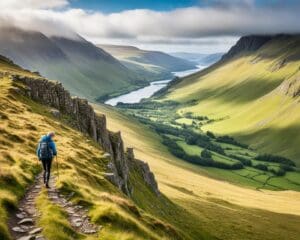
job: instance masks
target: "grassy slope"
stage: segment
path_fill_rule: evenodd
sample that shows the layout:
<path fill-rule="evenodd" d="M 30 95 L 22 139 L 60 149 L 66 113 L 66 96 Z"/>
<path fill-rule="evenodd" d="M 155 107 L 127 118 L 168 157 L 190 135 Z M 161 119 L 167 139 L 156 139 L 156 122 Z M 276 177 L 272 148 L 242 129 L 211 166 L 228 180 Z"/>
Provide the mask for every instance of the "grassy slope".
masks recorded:
<path fill-rule="evenodd" d="M 166 79 L 172 77 L 171 72 L 190 69 L 194 67 L 192 63 L 182 59 L 171 56 L 162 52 L 141 50 L 135 47 L 127 46 L 103 45 L 97 45 L 111 54 L 122 62 L 126 66 L 130 69 L 140 74 L 146 78 L 149 81 Z"/>
<path fill-rule="evenodd" d="M 42 134 L 53 129 L 57 134 L 56 140 L 59 154 L 60 170 L 60 176 L 56 186 L 65 194 L 75 193 L 72 200 L 88 207 L 92 221 L 103 226 L 98 239 L 122 240 L 137 239 L 180 239 L 179 234 L 171 225 L 160 220 L 166 218 L 162 213 L 158 219 L 139 208 L 103 177 L 108 160 L 103 157 L 103 153 L 100 147 L 84 135 L 66 125 L 68 119 L 67 115 L 62 122 L 52 117 L 48 108 L 11 92 L 14 87 L 11 81 L 6 77 L 0 76 L 0 114 L 1 118 L 0 127 L 0 239 L 10 239 L 6 223 L 10 212 L 16 208 L 18 200 L 22 197 L 26 188 L 33 180 L 35 174 L 41 170 L 35 155 L 36 144 Z M 37 201 L 37 207 L 42 213 L 38 223 L 43 229 L 43 234 L 50 240 L 74 239 L 74 232 L 67 221 L 65 210 L 49 202 L 43 190 Z M 135 189 L 135 199 L 146 204 L 149 199 L 156 202 L 156 206 L 169 206 L 169 213 L 173 219 L 178 208 L 164 197 L 156 198 L 151 191 L 144 190 L 143 196 L 139 195 L 139 189 Z M 17 72 L 24 75 L 32 75 L 8 63 L 0 60 L 0 71 Z M 141 189 L 147 189 L 146 185 L 142 182 L 138 174 L 134 173 L 131 177 Z M 94 237 L 77 234 L 76 239 L 96 239 Z"/>
<path fill-rule="evenodd" d="M 253 147 L 258 149 L 263 152 L 270 152 L 290 157 L 299 165 L 300 151 L 298 144 L 300 141 L 300 137 L 298 133 L 300 128 L 299 123 L 299 104 L 297 98 L 293 98 L 287 94 L 293 86 L 289 87 L 290 83 L 299 79 L 299 58 L 300 54 L 299 41 L 299 37 L 295 37 L 288 39 L 279 39 L 269 42 L 256 52 L 252 53 L 244 53 L 228 61 L 215 65 L 208 69 L 185 78 L 184 80 L 170 88 L 167 95 L 162 99 L 174 100 L 183 103 L 179 113 L 191 112 L 195 115 L 205 115 L 212 119 L 220 120 L 205 126 L 201 129 L 209 130 L 222 134 L 228 134 L 236 136 Z M 285 60 L 284 64 L 280 67 L 281 63 Z"/>
<path fill-rule="evenodd" d="M 216 169 L 199 167 L 180 160 L 171 155 L 167 150 L 160 142 L 159 136 L 149 129 L 130 117 L 125 116 L 109 107 L 99 105 L 94 106 L 100 111 L 105 113 L 108 118 L 108 124 L 111 129 L 121 129 L 123 138 L 128 146 L 134 146 L 136 157 L 146 160 L 150 165 L 158 180 L 161 191 L 169 198 L 187 211 L 188 218 L 184 219 L 181 217 L 176 219 L 177 225 L 185 224 L 185 229 L 189 232 L 197 231 L 198 228 L 204 228 L 211 234 L 221 239 L 296 239 L 299 234 L 297 226 L 300 222 L 300 197 L 299 193 L 291 191 L 275 192 L 265 190 L 259 191 L 242 187 L 245 184 L 241 182 L 241 178 L 236 176 L 229 171 Z M 230 184 L 225 180 L 228 179 L 235 182 L 235 177 L 241 187 Z M 219 179 L 214 181 L 211 177 Z M 293 179 L 294 175 L 289 177 Z"/>

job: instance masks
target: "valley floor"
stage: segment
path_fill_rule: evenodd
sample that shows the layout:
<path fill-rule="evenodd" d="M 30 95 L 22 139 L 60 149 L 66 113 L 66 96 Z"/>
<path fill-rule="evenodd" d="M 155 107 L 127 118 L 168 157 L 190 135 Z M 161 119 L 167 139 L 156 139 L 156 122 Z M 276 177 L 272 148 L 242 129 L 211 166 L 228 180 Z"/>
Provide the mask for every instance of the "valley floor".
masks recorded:
<path fill-rule="evenodd" d="M 200 227 L 205 229 L 214 236 L 220 239 L 255 239 L 259 240 L 276 239 L 297 239 L 300 234 L 299 226 L 300 222 L 300 193 L 293 191 L 280 191 L 258 190 L 232 184 L 225 181 L 218 180 L 218 169 L 213 173 L 206 168 L 193 165 L 178 159 L 169 153 L 166 147 L 161 144 L 161 139 L 157 134 L 134 119 L 123 114 L 109 107 L 101 105 L 93 105 L 98 110 L 106 114 L 108 119 L 108 127 L 114 130 L 120 129 L 123 137 L 128 146 L 134 146 L 135 151 L 137 158 L 143 159 L 149 163 L 158 180 L 160 189 L 166 196 L 185 209 L 190 216 L 198 220 L 192 225 L 186 225 L 186 228 Z M 182 220 L 177 218 L 179 226 Z"/>

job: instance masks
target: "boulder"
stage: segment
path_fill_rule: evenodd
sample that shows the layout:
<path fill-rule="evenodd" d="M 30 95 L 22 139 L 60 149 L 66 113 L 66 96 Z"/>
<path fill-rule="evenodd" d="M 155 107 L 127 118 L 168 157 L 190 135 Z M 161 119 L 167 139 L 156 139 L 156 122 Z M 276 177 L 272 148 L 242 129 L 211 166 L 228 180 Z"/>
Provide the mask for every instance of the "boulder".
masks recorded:
<path fill-rule="evenodd" d="M 51 109 L 50 112 L 54 117 L 59 118 L 60 116 L 60 111 L 56 109 Z"/>

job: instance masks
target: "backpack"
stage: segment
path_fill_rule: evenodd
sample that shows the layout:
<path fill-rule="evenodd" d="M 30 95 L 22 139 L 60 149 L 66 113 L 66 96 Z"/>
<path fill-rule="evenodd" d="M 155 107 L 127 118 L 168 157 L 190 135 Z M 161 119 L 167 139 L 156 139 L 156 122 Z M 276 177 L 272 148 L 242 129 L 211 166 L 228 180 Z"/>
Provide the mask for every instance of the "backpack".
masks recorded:
<path fill-rule="evenodd" d="M 42 159 L 51 159 L 53 158 L 53 154 L 52 150 L 49 146 L 49 141 L 42 141 L 44 142 L 40 142 L 40 147 L 39 158 Z"/>

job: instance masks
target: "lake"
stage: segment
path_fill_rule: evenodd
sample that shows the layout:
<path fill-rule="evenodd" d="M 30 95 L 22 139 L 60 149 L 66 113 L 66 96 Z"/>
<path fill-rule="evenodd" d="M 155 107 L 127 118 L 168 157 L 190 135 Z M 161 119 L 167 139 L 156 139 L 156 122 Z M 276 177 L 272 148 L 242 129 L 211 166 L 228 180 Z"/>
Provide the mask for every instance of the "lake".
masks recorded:
<path fill-rule="evenodd" d="M 174 79 L 173 77 L 173 79 L 169 79 L 158 81 L 151 82 L 150 85 L 147 86 L 120 96 L 119 96 L 108 100 L 104 103 L 112 106 L 116 106 L 118 102 L 127 103 L 137 103 L 141 101 L 142 99 L 151 97 L 152 95 L 164 87 L 171 81 Z M 198 65 L 197 68 L 189 70 L 177 72 L 173 72 L 174 76 L 181 77 L 183 77 L 189 75 L 207 67 L 208 66 L 204 66 Z"/>

